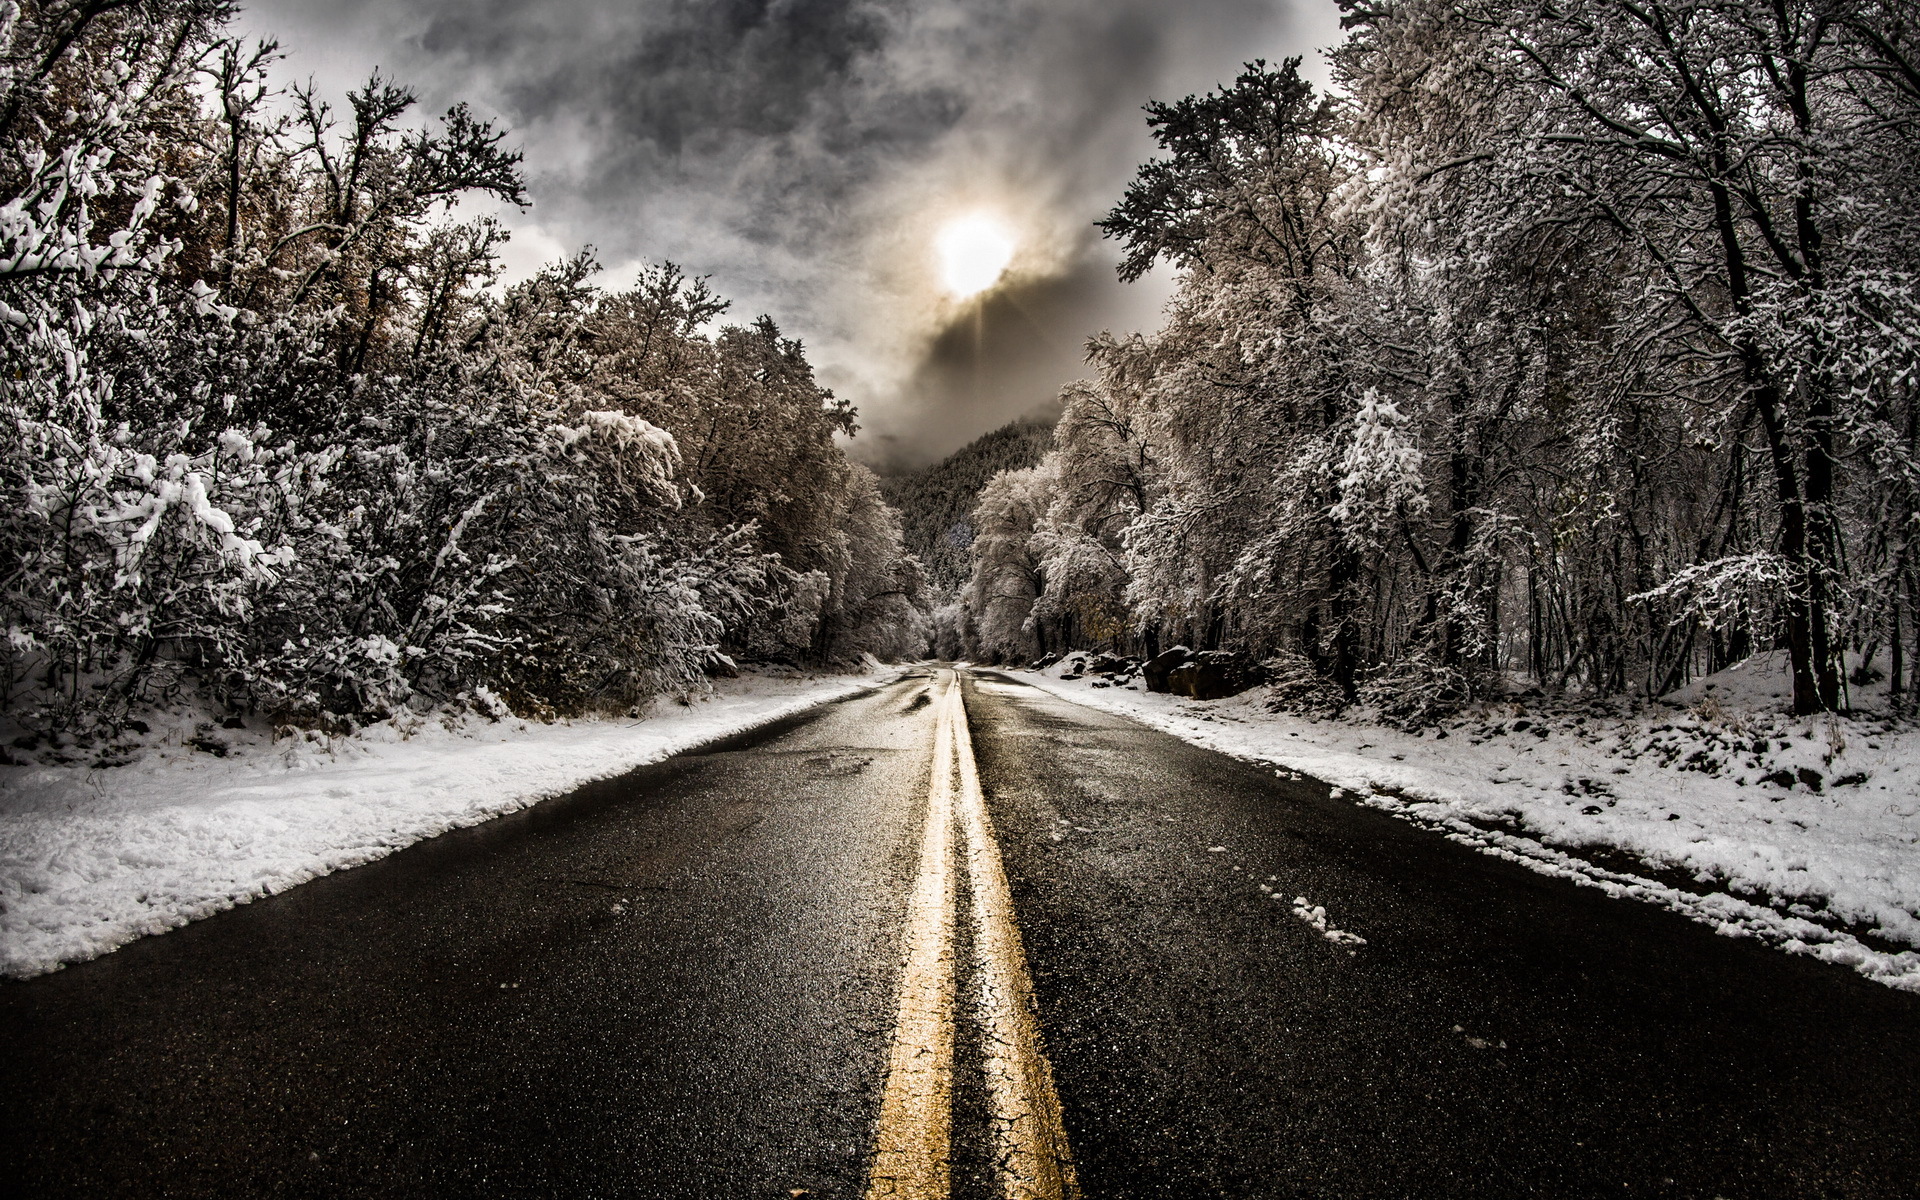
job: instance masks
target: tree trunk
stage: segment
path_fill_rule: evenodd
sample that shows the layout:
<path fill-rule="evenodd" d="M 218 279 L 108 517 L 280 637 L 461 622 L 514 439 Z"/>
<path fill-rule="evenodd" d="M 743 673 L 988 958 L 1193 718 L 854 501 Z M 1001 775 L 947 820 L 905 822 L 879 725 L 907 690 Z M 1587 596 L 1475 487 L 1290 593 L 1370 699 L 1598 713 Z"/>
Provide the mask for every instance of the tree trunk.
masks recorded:
<path fill-rule="evenodd" d="M 1329 577 L 1329 616 L 1332 629 L 1332 645 L 1328 668 L 1330 677 L 1339 688 L 1345 701 L 1350 704 L 1357 698 L 1357 679 L 1359 663 L 1359 633 L 1354 611 L 1354 591 L 1360 575 L 1359 555 L 1340 537 L 1336 542 Z"/>
<path fill-rule="evenodd" d="M 1787 397 L 1772 376 L 1760 348 L 1746 342 L 1735 347 L 1767 440 L 1780 520 L 1780 551 L 1796 575 L 1787 600 L 1787 638 L 1792 670 L 1795 715 L 1807 715 L 1833 709 L 1839 701 L 1839 678 L 1831 660 L 1826 602 L 1828 557 L 1832 549 L 1827 506 L 1832 497 L 1831 400 L 1820 388 L 1808 420 L 1814 431 L 1804 454 L 1807 476 L 1805 494 L 1784 417 Z M 1710 184 L 1715 224 L 1723 250 L 1728 290 L 1736 311 L 1747 313 L 1751 297 L 1748 267 L 1734 218 L 1732 196 L 1724 182 Z M 1816 528 L 1809 530 L 1809 506 L 1817 506 Z M 1716 170 L 1727 165 L 1716 159 Z"/>

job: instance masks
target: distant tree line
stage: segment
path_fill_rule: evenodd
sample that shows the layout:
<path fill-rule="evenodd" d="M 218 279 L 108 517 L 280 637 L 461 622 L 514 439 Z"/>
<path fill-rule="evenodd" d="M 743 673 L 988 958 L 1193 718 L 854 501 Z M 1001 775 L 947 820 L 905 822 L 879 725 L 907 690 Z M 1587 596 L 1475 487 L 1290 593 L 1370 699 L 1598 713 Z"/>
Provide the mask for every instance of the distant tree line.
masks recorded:
<path fill-rule="evenodd" d="M 1331 709 L 1362 701 L 1411 719 L 1522 680 L 1554 692 L 1658 694 L 1761 650 L 1786 650 L 1801 714 L 1848 705 L 1847 662 L 1910 690 L 1920 588 L 1914 549 L 1920 485 L 1920 9 L 1908 0 L 1389 0 L 1343 0 L 1348 37 L 1333 55 L 1335 93 L 1319 96 L 1292 62 L 1251 65 L 1230 88 L 1148 108 L 1159 150 L 1102 225 L 1124 247 L 1124 278 L 1170 262 L 1181 280 L 1158 333 L 1095 340 L 1091 379 L 1068 390 L 1055 450 L 1038 466 L 996 479 L 979 501 L 966 619 L 942 630 L 955 649 L 1013 659 L 1068 646 L 1151 650 L 1175 640 L 1269 656 L 1283 694 Z"/>
<path fill-rule="evenodd" d="M 267 79 L 277 49 L 231 37 L 226 0 L 0 3 L 0 345 L 0 620 L 8 718 L 40 730 L 116 723 L 140 705 L 209 702 L 297 723 L 352 725 L 412 703 L 458 698 L 533 713 L 627 707 L 696 683 L 731 655 L 811 663 L 917 651 L 924 641 L 923 579 L 870 472 L 844 458 L 834 437 L 854 432 L 854 411 L 817 384 L 802 349 L 767 320 L 724 326 L 725 302 L 672 266 L 656 267 L 625 291 L 599 289 L 590 252 L 507 288 L 498 286 L 504 229 L 492 218 L 460 219 L 460 200 L 526 202 L 518 152 L 463 106 L 421 123 L 412 93 L 376 74 L 337 110 L 307 87 L 282 94 Z"/>

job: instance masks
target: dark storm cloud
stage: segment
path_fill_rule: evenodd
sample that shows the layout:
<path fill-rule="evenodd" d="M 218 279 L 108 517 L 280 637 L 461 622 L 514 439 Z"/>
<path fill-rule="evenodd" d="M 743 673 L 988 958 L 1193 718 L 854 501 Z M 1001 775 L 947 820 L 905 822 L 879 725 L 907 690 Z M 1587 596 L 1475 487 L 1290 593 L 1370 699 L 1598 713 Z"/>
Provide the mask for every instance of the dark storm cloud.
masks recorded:
<path fill-rule="evenodd" d="M 516 222 L 523 256 L 593 243 L 610 267 L 669 257 L 713 278 L 743 317 L 765 310 L 813 347 L 824 376 L 862 405 L 868 452 L 911 459 L 941 452 L 1038 402 L 1079 372 L 1082 341 L 1104 325 L 1150 322 L 1153 306 L 1111 281 L 1112 248 L 1087 235 L 1149 148 L 1140 103 L 1213 86 L 1247 58 L 1303 52 L 1331 36 L 1331 0 L 1300 0 L 1313 21 L 1301 27 L 1283 0 L 664 0 L 636 3 L 613 0 L 428 0 L 404 5 L 356 0 L 266 0 L 247 16 L 252 28 L 285 34 L 294 70 L 341 86 L 376 63 L 418 88 L 435 109 L 464 98 L 501 114 L 525 149 L 536 210 Z M 1047 250 L 975 318 L 937 305 L 925 279 L 926 212 L 959 202 L 994 204 Z"/>
<path fill-rule="evenodd" d="M 765 192 L 831 200 L 891 156 L 911 152 L 957 121 L 967 108 L 963 95 L 890 77 L 882 60 L 900 7 L 845 0 L 679 0 L 607 15 L 591 4 L 457 6 L 433 15 L 416 39 L 422 52 L 442 63 L 465 63 L 499 79 L 497 104 L 515 118 L 535 125 L 581 119 L 592 124 L 595 157 L 576 171 L 580 198 L 598 202 L 734 171 L 755 152 L 763 156 L 743 182 Z M 751 223 L 739 232 L 765 237 L 781 233 L 777 220 Z"/>
<path fill-rule="evenodd" d="M 994 291 L 976 306 L 949 323 L 931 338 L 900 393 L 912 399 L 917 420 L 903 429 L 888 425 L 869 432 L 866 456 L 880 468 L 918 465 L 989 429 L 1032 413 L 1058 411 L 1057 393 L 1062 383 L 1077 374 L 1087 335 L 1130 314 L 1119 304 L 1109 261 L 1086 256 L 1059 275 L 1020 281 Z"/>

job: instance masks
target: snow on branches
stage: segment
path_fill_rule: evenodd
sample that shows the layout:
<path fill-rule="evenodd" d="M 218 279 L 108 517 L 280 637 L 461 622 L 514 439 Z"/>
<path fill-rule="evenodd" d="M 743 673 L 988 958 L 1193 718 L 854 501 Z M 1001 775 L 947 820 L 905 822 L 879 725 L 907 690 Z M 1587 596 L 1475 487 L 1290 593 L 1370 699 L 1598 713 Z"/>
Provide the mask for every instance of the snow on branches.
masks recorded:
<path fill-rule="evenodd" d="M 1785 650 L 1800 714 L 1843 706 L 1842 662 L 1883 658 L 1895 698 L 1909 695 L 1920 624 L 1920 235 L 1912 216 L 1920 188 L 1920 46 L 1910 5 L 1796 0 L 1577 0 L 1545 7 L 1506 0 L 1405 0 L 1346 10 L 1347 39 L 1331 53 L 1340 101 L 1317 98 L 1295 62 L 1251 64 L 1229 87 L 1147 110 L 1160 155 L 1143 167 L 1102 227 L 1122 243 L 1124 278 L 1166 262 L 1180 277 L 1159 331 L 1090 344 L 1095 378 L 1067 389 L 1051 484 L 1028 546 L 975 545 L 976 593 L 1004 607 L 1011 590 L 979 586 L 1037 552 L 1032 618 L 1044 644 L 1144 652 L 1169 643 L 1243 650 L 1406 721 L 1514 686 L 1588 695 L 1663 694 L 1764 649 Z M 983 606 L 948 623 L 1009 654 L 1015 614 Z M 1119 617 L 1096 630 L 1069 617 L 1092 592 L 1118 598 Z M 1093 547 L 1108 552 L 1120 578 L 1095 578 Z"/>
<path fill-rule="evenodd" d="M 141 705 L 208 702 L 297 724 L 348 726 L 408 705 L 483 694 L 529 714 L 637 706 L 664 692 L 695 690 L 733 652 L 815 662 L 904 647 L 900 630 L 924 632 L 924 581 L 872 481 L 833 441 L 853 429 L 853 410 L 817 385 L 801 350 L 768 321 L 713 329 L 726 304 L 671 265 L 648 271 L 632 291 L 609 295 L 587 282 L 598 267 L 585 252 L 497 295 L 499 223 L 448 219 L 462 196 L 525 202 L 517 152 L 462 106 L 424 128 L 406 119 L 414 95 L 376 74 L 336 113 L 304 90 L 275 118 L 266 71 L 278 49 L 226 37 L 224 0 L 155 0 L 129 5 L 0 5 L 0 416 L 9 437 L 0 448 L 0 653 L 9 719 L 40 731 L 116 724 Z"/>
<path fill-rule="evenodd" d="M 1328 513 L 1350 541 L 1363 548 L 1375 548 L 1393 520 L 1422 516 L 1429 506 L 1424 474 L 1425 454 L 1410 435 L 1407 421 L 1393 402 L 1381 399 L 1376 391 L 1368 388 L 1353 418 L 1351 435 L 1337 468 L 1339 498 Z"/>

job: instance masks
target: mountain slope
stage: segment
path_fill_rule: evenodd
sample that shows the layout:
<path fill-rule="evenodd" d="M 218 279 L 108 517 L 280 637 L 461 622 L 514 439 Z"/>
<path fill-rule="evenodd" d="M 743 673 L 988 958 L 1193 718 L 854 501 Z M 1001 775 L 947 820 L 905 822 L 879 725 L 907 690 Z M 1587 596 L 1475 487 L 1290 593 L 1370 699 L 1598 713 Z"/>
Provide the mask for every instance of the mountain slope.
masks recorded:
<path fill-rule="evenodd" d="M 943 595 L 953 594 L 966 579 L 969 571 L 968 551 L 973 535 L 969 519 L 981 489 L 997 472 L 1033 467 L 1051 446 L 1055 417 L 1024 417 L 986 434 L 929 467 L 882 478 L 884 496 L 900 511 L 906 548 L 925 563 L 936 590 Z"/>

